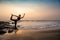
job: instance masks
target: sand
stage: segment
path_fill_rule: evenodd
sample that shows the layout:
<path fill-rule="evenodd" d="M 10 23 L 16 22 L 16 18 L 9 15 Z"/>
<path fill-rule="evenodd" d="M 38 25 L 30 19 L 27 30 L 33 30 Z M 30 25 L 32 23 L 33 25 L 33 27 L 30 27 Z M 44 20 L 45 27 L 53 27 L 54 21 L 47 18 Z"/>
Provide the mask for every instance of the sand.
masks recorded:
<path fill-rule="evenodd" d="M 49 28 L 37 30 L 15 30 L 11 33 L 5 33 L 4 35 L 0 35 L 0 40 L 60 40 L 60 27 L 56 27 L 54 28 Z"/>

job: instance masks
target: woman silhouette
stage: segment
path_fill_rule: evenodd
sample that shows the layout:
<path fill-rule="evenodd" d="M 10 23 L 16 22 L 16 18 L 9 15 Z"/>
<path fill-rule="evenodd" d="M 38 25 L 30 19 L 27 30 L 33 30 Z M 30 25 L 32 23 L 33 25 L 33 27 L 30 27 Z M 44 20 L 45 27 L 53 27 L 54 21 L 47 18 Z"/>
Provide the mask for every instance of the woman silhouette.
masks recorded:
<path fill-rule="evenodd" d="M 25 12 L 22 18 L 20 14 L 19 15 L 19 16 L 14 15 L 12 14 L 10 18 L 10 20 L 14 21 L 15 25 L 15 29 L 17 29 L 16 24 L 17 26 L 17 21 L 18 21 L 23 18 L 24 18 L 25 14 Z M 13 19 L 13 16 L 16 16 L 17 18 L 18 19 Z"/>

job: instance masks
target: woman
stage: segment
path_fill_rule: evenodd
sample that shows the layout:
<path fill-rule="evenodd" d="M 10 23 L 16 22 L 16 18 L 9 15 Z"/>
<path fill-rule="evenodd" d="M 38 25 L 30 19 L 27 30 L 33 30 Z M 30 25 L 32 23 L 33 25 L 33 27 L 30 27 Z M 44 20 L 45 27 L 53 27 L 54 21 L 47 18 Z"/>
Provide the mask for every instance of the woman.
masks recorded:
<path fill-rule="evenodd" d="M 17 21 L 18 21 L 23 18 L 24 18 L 25 14 L 24 14 L 22 18 L 20 14 L 19 15 L 19 16 L 14 15 L 12 14 L 10 18 L 10 20 L 14 21 L 15 23 L 15 29 L 17 29 L 16 24 L 17 26 Z M 17 18 L 18 19 L 13 19 L 13 16 L 16 16 Z"/>

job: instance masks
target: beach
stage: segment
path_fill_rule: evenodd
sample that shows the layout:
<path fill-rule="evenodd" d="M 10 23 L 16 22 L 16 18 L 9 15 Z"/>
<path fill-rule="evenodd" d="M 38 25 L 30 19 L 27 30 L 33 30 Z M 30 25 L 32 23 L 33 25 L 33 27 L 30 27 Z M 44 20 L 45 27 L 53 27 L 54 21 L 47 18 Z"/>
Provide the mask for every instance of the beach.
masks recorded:
<path fill-rule="evenodd" d="M 0 40 L 60 40 L 60 10 L 59 12 L 60 8 L 60 0 L 0 0 Z"/>
<path fill-rule="evenodd" d="M 54 28 L 50 28 L 38 30 L 14 30 L 13 32 L 9 33 L 8 32 L 3 35 L 0 35 L 0 40 L 60 40 L 60 27 L 56 27 Z"/>

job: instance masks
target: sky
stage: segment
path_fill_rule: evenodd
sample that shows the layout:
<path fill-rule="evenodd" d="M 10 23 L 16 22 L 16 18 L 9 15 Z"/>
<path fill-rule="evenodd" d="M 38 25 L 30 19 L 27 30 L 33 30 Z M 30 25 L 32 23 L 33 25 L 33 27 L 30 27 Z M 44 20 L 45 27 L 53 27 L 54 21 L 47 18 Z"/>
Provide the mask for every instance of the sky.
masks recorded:
<path fill-rule="evenodd" d="M 25 14 L 25 18 L 24 16 L 23 20 L 60 20 L 60 0 L 0 0 L 0 20 L 4 20 L 2 21 L 6 20 L 10 20 L 11 13 L 12 14 L 17 15 L 21 14 L 23 17 L 24 12 Z"/>

